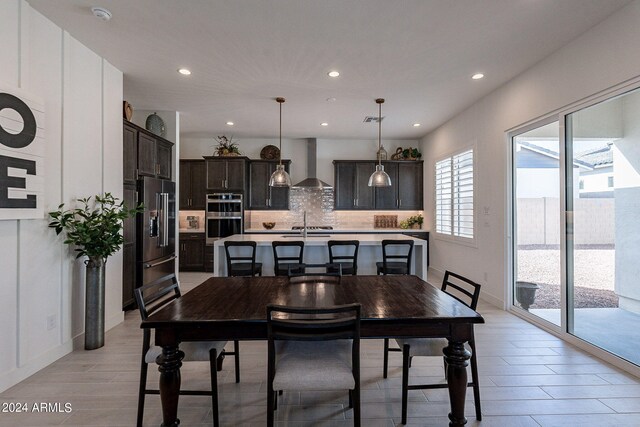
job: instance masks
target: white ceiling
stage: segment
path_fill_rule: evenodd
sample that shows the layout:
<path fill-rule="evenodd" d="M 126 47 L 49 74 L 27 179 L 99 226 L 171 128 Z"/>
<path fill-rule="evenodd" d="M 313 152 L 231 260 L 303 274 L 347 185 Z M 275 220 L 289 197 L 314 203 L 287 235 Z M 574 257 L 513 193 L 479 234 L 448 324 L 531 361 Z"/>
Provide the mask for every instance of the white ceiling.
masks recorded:
<path fill-rule="evenodd" d="M 35 8 L 124 72 L 125 97 L 136 109 L 180 111 L 182 137 L 208 137 L 223 133 L 241 137 L 278 137 L 278 105 L 273 98 L 280 96 L 287 98 L 283 108 L 283 138 L 377 138 L 377 125 L 363 123 L 364 116 L 378 114 L 375 98 L 384 97 L 382 138 L 406 139 L 420 137 L 627 4 L 629 0 L 211 0 L 27 0 Z M 89 7 L 100 5 L 110 10 L 114 16 L 107 24 L 92 16 Z M 179 67 L 188 67 L 193 74 L 186 78 L 176 73 Z M 475 82 L 469 77 L 479 71 L 487 76 Z M 328 78 L 328 70 L 340 70 L 340 78 Z M 234 127 L 226 126 L 227 121 L 236 122 Z M 416 122 L 423 124 L 418 129 L 411 125 Z M 335 96 L 336 102 L 325 101 Z"/>

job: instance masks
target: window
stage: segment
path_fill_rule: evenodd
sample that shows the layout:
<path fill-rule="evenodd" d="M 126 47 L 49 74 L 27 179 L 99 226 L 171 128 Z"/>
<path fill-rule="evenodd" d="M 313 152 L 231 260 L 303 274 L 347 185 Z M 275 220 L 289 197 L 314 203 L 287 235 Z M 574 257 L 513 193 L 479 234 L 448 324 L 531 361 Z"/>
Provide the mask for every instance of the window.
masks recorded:
<path fill-rule="evenodd" d="M 458 237 L 473 239 L 474 235 L 474 181 L 473 158 L 473 148 L 438 161 L 435 166 L 435 194 L 436 198 L 435 209 L 435 228 L 437 233 Z"/>

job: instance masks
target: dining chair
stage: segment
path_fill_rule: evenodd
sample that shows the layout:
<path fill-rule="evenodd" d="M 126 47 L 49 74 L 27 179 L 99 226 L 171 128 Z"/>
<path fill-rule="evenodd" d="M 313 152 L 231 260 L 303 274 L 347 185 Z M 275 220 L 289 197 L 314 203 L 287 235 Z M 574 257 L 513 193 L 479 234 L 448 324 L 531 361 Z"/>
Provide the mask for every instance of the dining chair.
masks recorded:
<path fill-rule="evenodd" d="M 229 277 L 238 276 L 262 276 L 262 263 L 256 261 L 256 241 L 225 241 L 224 244 L 226 256 L 227 274 Z M 231 248 L 235 254 L 231 256 Z"/>
<path fill-rule="evenodd" d="M 189 395 L 212 396 L 212 413 L 214 426 L 219 427 L 219 415 L 217 381 L 217 371 L 222 370 L 222 361 L 225 355 L 224 348 L 228 341 L 202 341 L 200 342 L 184 342 L 180 344 L 180 351 L 185 354 L 182 362 L 197 361 L 208 361 L 210 365 L 210 372 L 211 390 L 180 390 L 180 395 Z M 169 303 L 180 298 L 181 294 L 177 279 L 174 274 L 170 279 L 163 277 L 151 283 L 135 289 L 134 294 L 142 319 L 146 320 L 149 315 L 164 307 Z M 137 417 L 137 426 L 141 427 L 143 423 L 145 399 L 146 394 L 159 394 L 158 389 L 148 389 L 147 384 L 148 364 L 155 364 L 157 358 L 162 356 L 162 348 L 158 346 L 151 346 L 151 329 L 144 329 L 140 375 Z M 236 362 L 238 361 L 238 353 L 234 352 L 225 354 L 235 354 Z M 238 375 L 238 363 L 236 363 L 236 375 Z"/>
<path fill-rule="evenodd" d="M 274 276 L 287 276 L 289 271 L 289 266 L 292 264 L 303 264 L 304 245 L 304 241 L 272 241 L 274 264 Z M 282 248 L 282 251 L 289 251 L 293 252 L 295 249 L 290 250 L 286 248 L 298 248 L 297 255 L 291 255 L 283 256 L 281 251 L 280 254 L 278 248 Z"/>
<path fill-rule="evenodd" d="M 329 262 L 341 264 L 342 274 L 349 275 L 357 275 L 357 263 L 359 244 L 359 240 L 329 240 L 327 244 L 329 252 Z M 348 250 L 352 248 L 352 252 L 345 254 L 343 250 Z"/>
<path fill-rule="evenodd" d="M 389 348 L 388 338 L 384 340 L 384 356 L 383 377 L 387 379 L 388 363 L 388 351 L 401 351 L 403 355 L 402 388 L 402 423 L 406 425 L 408 400 L 408 390 L 445 388 L 449 387 L 446 383 L 419 385 L 408 385 L 409 374 L 412 358 L 416 356 L 443 356 L 443 349 L 449 345 L 446 338 L 416 338 L 414 339 L 396 339 L 399 348 Z M 452 296 L 472 309 L 476 311 L 481 285 L 476 283 L 469 279 L 446 270 L 444 277 L 441 290 Z M 471 353 L 470 363 L 471 367 L 472 381 L 466 385 L 473 388 L 476 419 L 481 422 L 480 388 L 478 378 L 477 355 L 474 336 L 472 327 L 471 338 L 465 346 Z M 447 364 L 445 359 L 444 366 L 446 379 Z"/>
<path fill-rule="evenodd" d="M 354 426 L 359 427 L 361 423 L 360 402 L 360 304 L 352 304 L 328 307 L 308 308 L 284 306 L 269 304 L 267 308 L 268 352 L 268 383 L 267 387 L 268 407 L 268 427 L 274 426 L 274 412 L 277 408 L 277 391 L 290 390 L 302 391 L 349 390 L 349 407 L 353 409 Z"/>
<path fill-rule="evenodd" d="M 414 244 L 414 240 L 402 239 L 399 240 L 387 239 L 381 242 L 383 258 L 383 262 L 376 262 L 377 272 L 378 275 L 385 274 L 396 274 L 403 275 L 410 274 L 411 270 L 411 261 Z"/>

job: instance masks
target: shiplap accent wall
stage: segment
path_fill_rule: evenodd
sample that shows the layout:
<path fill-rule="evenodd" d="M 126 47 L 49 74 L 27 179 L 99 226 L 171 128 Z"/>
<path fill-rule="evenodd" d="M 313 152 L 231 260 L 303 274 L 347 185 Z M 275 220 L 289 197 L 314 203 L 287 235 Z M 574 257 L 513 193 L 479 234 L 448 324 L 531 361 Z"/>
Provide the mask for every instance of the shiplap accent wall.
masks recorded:
<path fill-rule="evenodd" d="M 0 82 L 32 93 L 44 99 L 46 111 L 45 212 L 53 210 L 62 202 L 71 203 L 78 197 L 109 191 L 122 198 L 122 73 L 21 0 L 5 0 L 0 3 L 0 51 L 2 55 Z M 0 220 L 0 247 L 4 248 L 0 261 L 0 317 L 2 350 L 0 354 L 0 390 L 6 389 L 72 350 L 74 342 L 82 343 L 84 316 L 84 266 L 47 226 L 48 222 L 45 217 L 33 220 Z M 107 329 L 124 320 L 121 309 L 122 267 L 121 254 L 116 254 L 107 261 L 106 310 Z M 56 326 L 48 330 L 48 320 L 53 317 Z"/>

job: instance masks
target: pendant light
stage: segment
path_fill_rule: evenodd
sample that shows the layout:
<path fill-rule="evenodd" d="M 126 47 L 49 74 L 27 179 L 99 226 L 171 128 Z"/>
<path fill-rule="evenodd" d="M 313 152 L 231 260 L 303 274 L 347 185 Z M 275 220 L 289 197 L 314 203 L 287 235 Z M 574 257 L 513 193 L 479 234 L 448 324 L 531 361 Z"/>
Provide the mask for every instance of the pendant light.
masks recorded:
<path fill-rule="evenodd" d="M 274 187 L 291 187 L 292 183 L 289 175 L 286 171 L 284 166 L 282 163 L 282 105 L 285 101 L 285 99 L 279 96 L 276 100 L 280 106 L 280 125 L 279 148 L 279 163 L 270 178 L 269 182 L 269 186 Z"/>
<path fill-rule="evenodd" d="M 384 171 L 384 167 L 381 163 L 382 160 L 380 155 L 378 155 L 378 165 L 376 165 L 376 169 L 370 177 L 368 182 L 368 186 L 373 187 L 391 187 L 391 180 L 388 174 Z M 379 111 L 378 122 L 379 126 L 378 137 L 378 153 L 380 153 L 381 145 L 381 122 L 382 118 L 381 113 L 381 106 L 385 100 L 381 98 L 377 98 L 376 102 L 379 106 Z"/>

